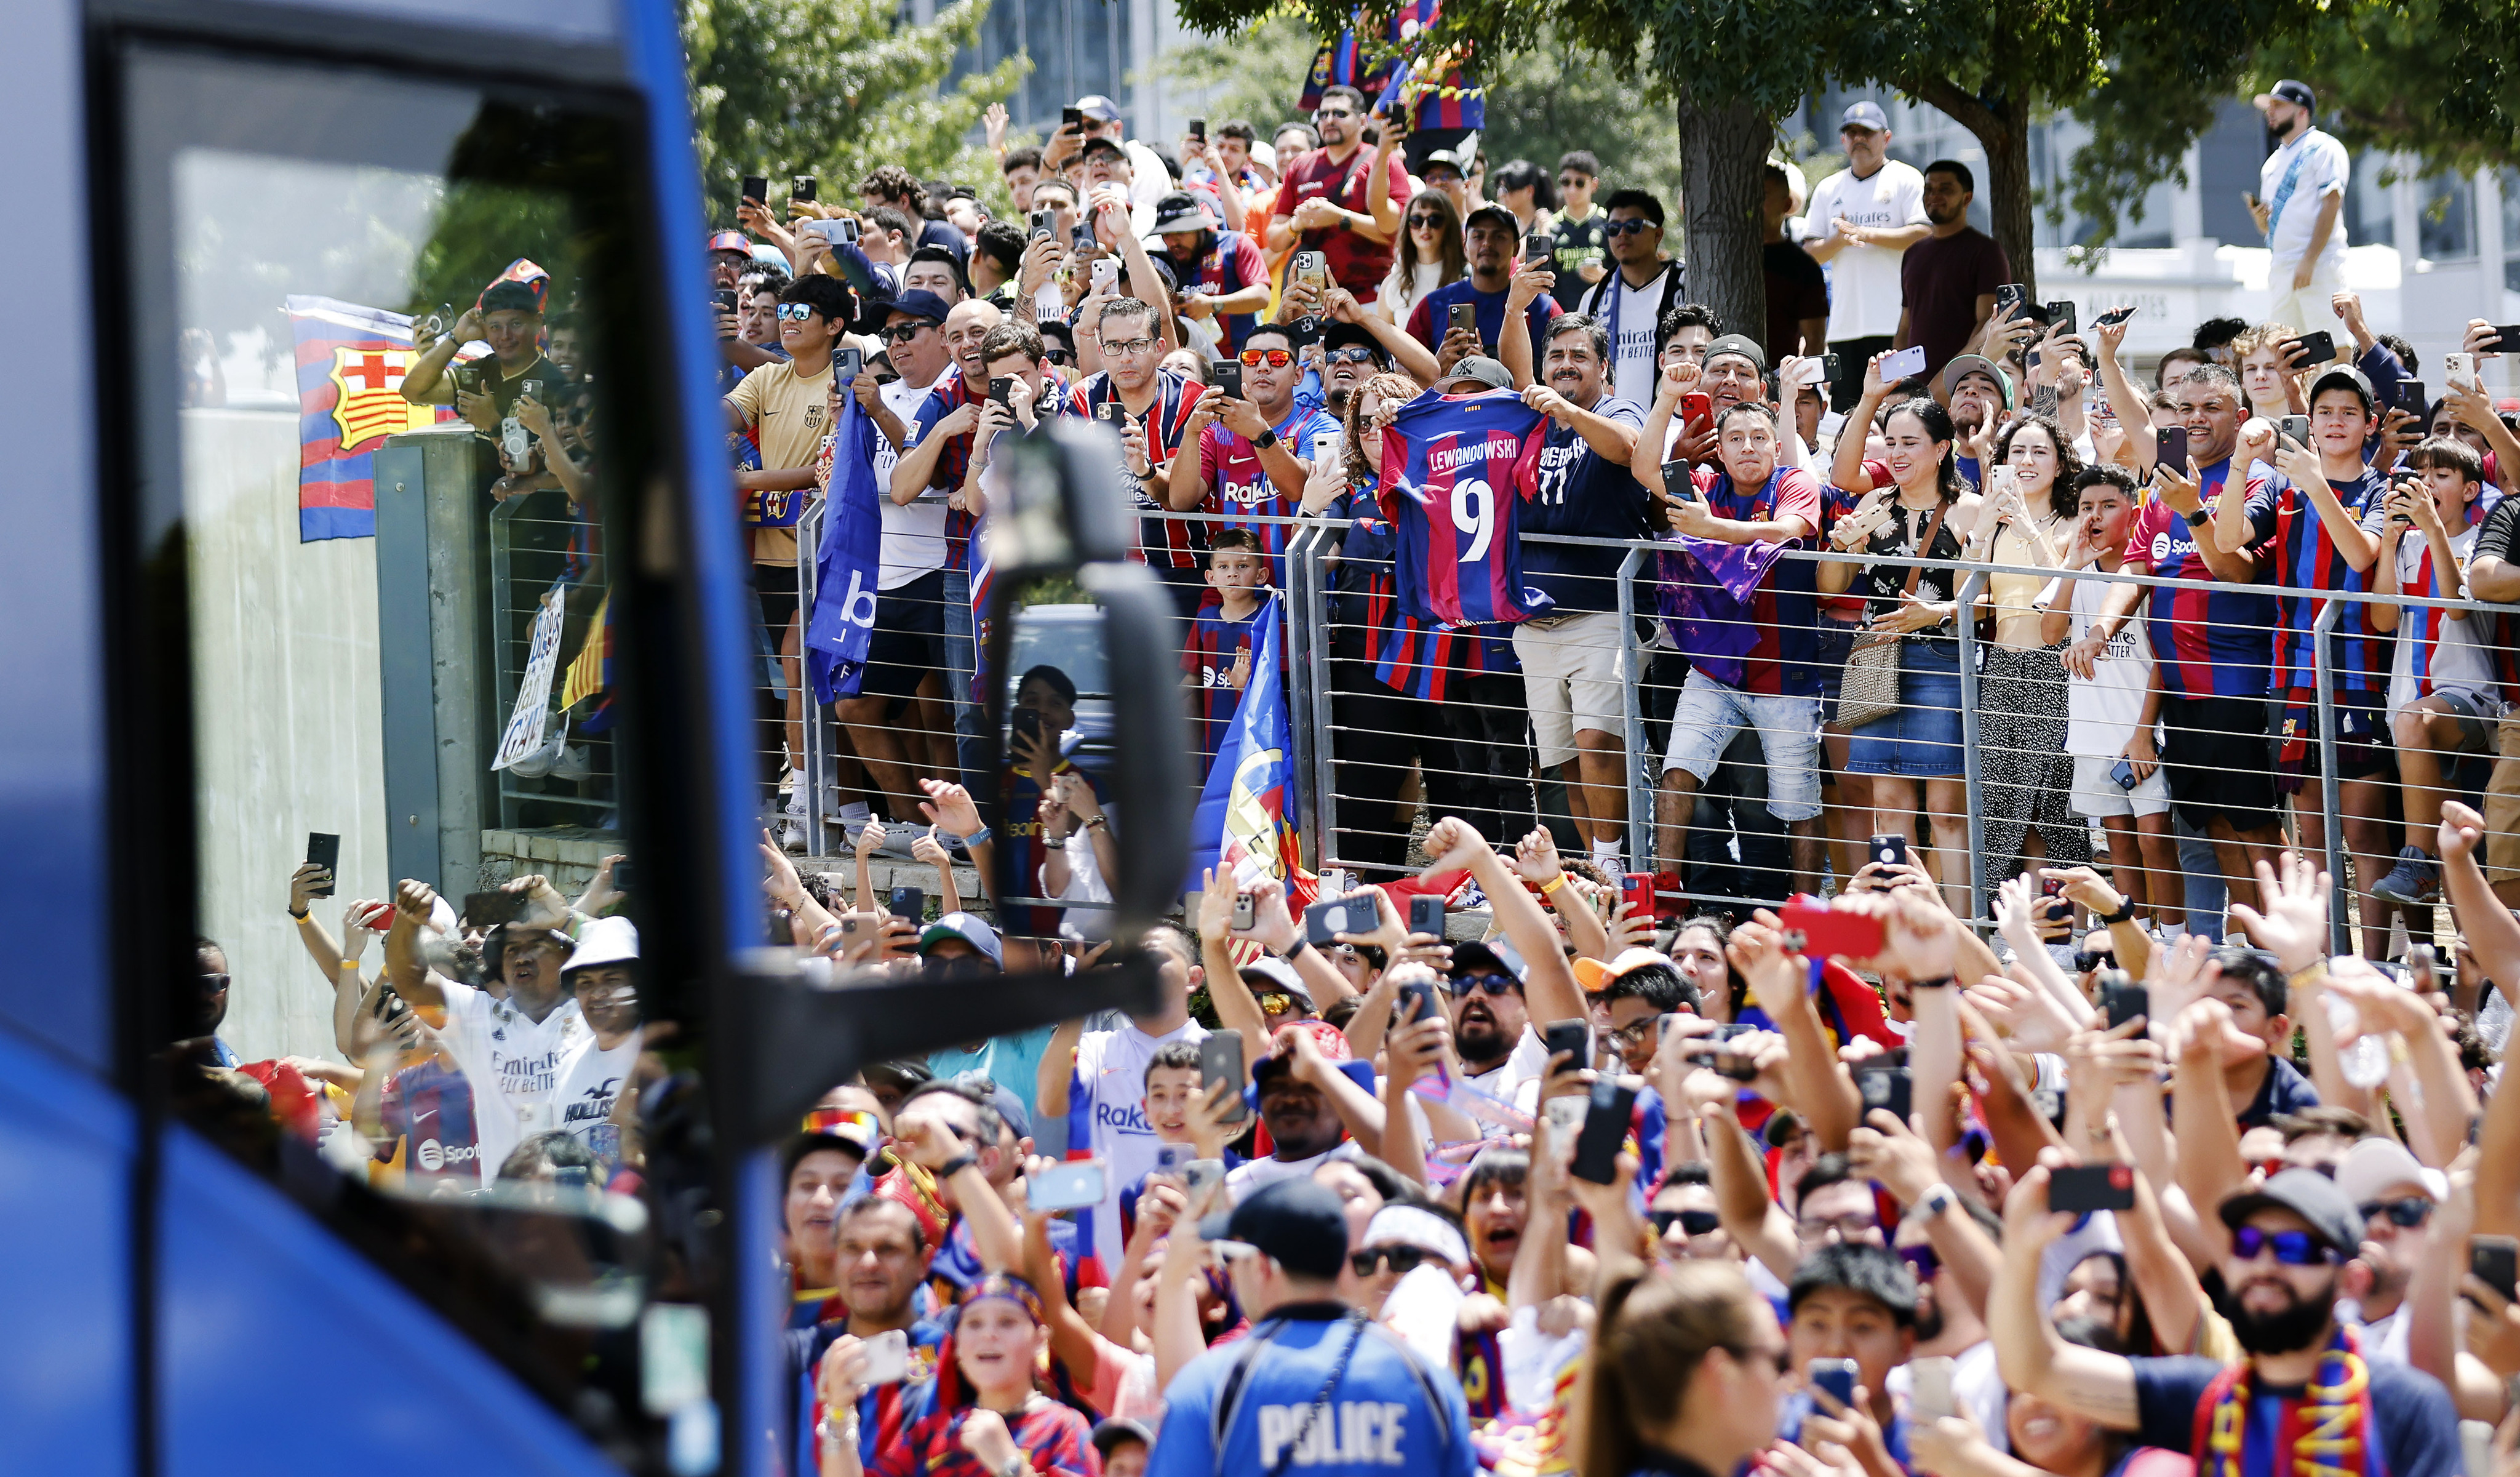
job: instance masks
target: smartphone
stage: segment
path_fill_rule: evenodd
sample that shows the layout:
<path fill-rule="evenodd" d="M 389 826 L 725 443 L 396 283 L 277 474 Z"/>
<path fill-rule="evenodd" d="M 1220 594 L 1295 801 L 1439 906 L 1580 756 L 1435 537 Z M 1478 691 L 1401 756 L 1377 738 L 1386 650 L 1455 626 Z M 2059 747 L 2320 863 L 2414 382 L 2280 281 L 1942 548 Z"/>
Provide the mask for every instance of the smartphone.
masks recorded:
<path fill-rule="evenodd" d="M 871 932 L 871 920 L 864 914 L 853 911 L 840 915 L 838 921 L 842 940 L 857 940 Z"/>
<path fill-rule="evenodd" d="M 1091 280 L 1095 289 L 1105 291 L 1114 286 L 1119 272 L 1119 262 L 1116 256 L 1104 255 L 1094 260 L 1091 270 Z"/>
<path fill-rule="evenodd" d="M 1017 381 L 1011 377 L 991 377 L 988 383 L 988 398 L 1003 407 L 1012 409 L 1012 398 Z"/>
<path fill-rule="evenodd" d="M 1317 467 L 1335 460 L 1340 454 L 1344 432 L 1328 431 L 1317 434 L 1312 444 L 1313 461 Z"/>
<path fill-rule="evenodd" d="M 1569 1166 L 1569 1175 L 1598 1184 L 1611 1184 L 1616 1178 L 1616 1159 L 1630 1130 L 1636 1090 L 1611 1076 L 1594 1082 L 1589 1102 Z"/>
<path fill-rule="evenodd" d="M 1238 361 L 1228 361 L 1216 362 L 1209 367 L 1213 390 L 1227 397 L 1239 400 L 1243 398 L 1242 366 Z"/>
<path fill-rule="evenodd" d="M 1834 385 L 1839 379 L 1841 371 L 1841 361 L 1839 353 L 1833 352 L 1824 353 L 1822 357 L 1823 382 Z"/>
<path fill-rule="evenodd" d="M 1116 400 L 1098 402 L 1093 408 L 1093 419 L 1118 427 L 1125 420 L 1125 407 Z"/>
<path fill-rule="evenodd" d="M 1621 900 L 1627 905 L 1630 917 L 1652 917 L 1655 898 L 1654 875 L 1650 873 L 1631 872 L 1622 874 L 1620 888 Z"/>
<path fill-rule="evenodd" d="M 1712 397 L 1703 392 L 1691 392 L 1682 395 L 1681 413 L 1684 426 L 1711 419 L 1713 414 Z"/>
<path fill-rule="evenodd" d="M 1189 136 L 1193 139 L 1202 141 L 1206 139 L 1207 125 L 1205 118 L 1192 118 L 1189 123 Z"/>
<path fill-rule="evenodd" d="M 746 175 L 742 178 L 740 191 L 742 198 L 765 204 L 769 197 L 769 185 L 767 176 Z"/>
<path fill-rule="evenodd" d="M 1221 1159 L 1193 1159 L 1184 1167 L 1185 1193 L 1188 1213 L 1194 1216 L 1204 1213 L 1210 1206 L 1223 1181 L 1226 1170 Z"/>
<path fill-rule="evenodd" d="M 2052 328 L 2069 337 L 2077 332 L 2077 306 L 2072 300 L 2057 300 L 2047 303 L 2045 311 Z"/>
<path fill-rule="evenodd" d="M 472 927 L 483 930 L 513 922 L 519 912 L 520 900 L 516 895 L 499 890 L 467 894 L 464 900 L 463 919 Z"/>
<path fill-rule="evenodd" d="M 2405 957 L 2408 988 L 2422 993 L 2431 993 L 2439 989 L 2439 971 L 2437 954 L 2432 945 L 2410 945 Z"/>
<path fill-rule="evenodd" d="M 2293 342 L 2300 346 L 2304 355 L 2303 363 L 2306 368 L 2323 365 L 2335 359 L 2333 335 L 2325 330 L 2303 335 Z"/>
<path fill-rule="evenodd" d="M 893 887 L 888 893 L 887 909 L 892 915 L 905 919 L 915 925 L 924 920 L 925 895 L 920 887 Z"/>
<path fill-rule="evenodd" d="M 790 202 L 809 203 L 816 201 L 817 189 L 817 177 L 810 174 L 799 174 L 791 177 Z"/>
<path fill-rule="evenodd" d="M 1401 1004 L 1401 1020 L 1406 1023 L 1421 1021 L 1436 1013 L 1438 1007 L 1432 983 L 1421 980 L 1401 986 L 1397 996 Z"/>
<path fill-rule="evenodd" d="M 1887 942 L 1885 924 L 1877 917 L 1834 911 L 1817 898 L 1797 897 L 1789 900 L 1779 916 L 1789 948 L 1808 955 L 1841 955 L 1867 959 L 1878 953 Z"/>
<path fill-rule="evenodd" d="M 906 1330 L 895 1329 L 873 1335 L 863 1342 L 867 1364 L 860 1378 L 868 1386 L 898 1383 L 907 1379 L 911 1371 Z"/>
<path fill-rule="evenodd" d="M 2393 408 L 2406 410 L 2419 417 L 2423 416 L 2429 409 L 2428 388 L 2423 380 L 2404 379 L 2398 383 Z"/>
<path fill-rule="evenodd" d="M 1084 116 L 1080 109 L 1073 107 L 1066 107 L 1061 109 L 1061 130 L 1066 131 L 1072 129 L 1081 132 L 1084 124 Z"/>
<path fill-rule="evenodd" d="M 1673 497 L 1695 501 L 1702 500 L 1694 484 L 1690 464 L 1683 458 L 1663 462 L 1661 469 L 1667 493 Z"/>
<path fill-rule="evenodd" d="M 1856 1362 L 1848 1359 L 1823 1359 L 1812 1361 L 1808 1367 L 1808 1382 L 1816 1389 L 1826 1392 L 1840 1407 L 1852 1408 L 1859 1370 Z"/>
<path fill-rule="evenodd" d="M 335 883 L 333 874 L 337 874 L 340 837 L 337 834 L 309 833 L 305 861 L 321 866 L 329 876 L 321 889 L 309 889 L 309 897 L 329 897 L 335 896 Z"/>
<path fill-rule="evenodd" d="M 2101 991 L 2108 1028 L 2114 1030 L 2138 1017 L 2149 1018 L 2148 986 L 2132 980 L 2124 971 L 2112 970 L 2101 976 Z"/>
<path fill-rule="evenodd" d="M 1546 1054 L 1553 1068 L 1555 1059 L 1562 1055 L 1570 1056 L 1572 1068 L 1581 1069 L 1592 1066 L 1591 1028 L 1589 1022 L 1579 1019 L 1547 1022 L 1540 1032 Z"/>
<path fill-rule="evenodd" d="M 1804 358 L 1797 365 L 1793 382 L 1795 386 L 1822 384 L 1827 377 L 1827 368 L 1821 358 Z"/>
<path fill-rule="evenodd" d="M 1372 897 L 1347 899 L 1336 899 L 1314 904 L 1305 910 L 1305 921 L 1308 940 L 1317 946 L 1327 946 L 1336 942 L 1332 935 L 1343 932 L 1359 936 L 1372 932 L 1380 921 Z"/>
<path fill-rule="evenodd" d="M 1203 1038 L 1199 1044 L 1202 1091 L 1212 1093 L 1222 1084 L 1230 1089 L 1230 1100 L 1227 1104 L 1226 1121 L 1239 1123 L 1248 1116 L 1248 1107 L 1240 1092 L 1246 1080 L 1241 1038 L 1237 1031 L 1220 1031 Z"/>
<path fill-rule="evenodd" d="M 1040 239 L 1054 236 L 1056 232 L 1056 209 L 1034 209 L 1029 215 L 1029 239 Z"/>
<path fill-rule="evenodd" d="M 1253 895 L 1246 892 L 1238 892 L 1234 900 L 1232 912 L 1232 927 L 1237 930 L 1247 931 L 1253 928 L 1256 920 L 1255 901 Z"/>
<path fill-rule="evenodd" d="M 864 353 L 860 347 L 849 346 L 838 348 L 834 355 L 834 371 L 838 383 L 845 385 L 851 382 L 864 371 Z"/>
<path fill-rule="evenodd" d="M 1426 894 L 1418 894 L 1411 896 L 1408 913 L 1408 928 L 1410 933 L 1428 935 L 1439 939 L 1445 936 L 1446 903 L 1443 897 Z"/>
<path fill-rule="evenodd" d="M 1072 254 L 1083 254 L 1095 250 L 1096 244 L 1092 228 L 1088 220 L 1080 219 L 1071 225 L 1070 246 Z"/>
<path fill-rule="evenodd" d="M 854 245 L 860 240 L 861 230 L 859 221 L 850 217 L 839 217 L 829 224 L 837 227 L 841 243 Z"/>
<path fill-rule="evenodd" d="M 1920 1357 L 1910 1360 L 1909 1367 L 1912 1377 L 1911 1405 L 1913 1415 L 1931 1420 L 1953 1416 L 1958 1413 L 1954 1401 L 1953 1378 L 1956 1361 L 1949 1357 Z"/>
<path fill-rule="evenodd" d="M 2520 325 L 2498 325 L 2494 330 L 2496 338 L 2492 347 L 2494 351 L 2520 351 Z"/>
<path fill-rule="evenodd" d="M 1552 254 L 1553 243 L 1551 237 L 1541 232 L 1534 231 L 1527 234 L 1524 239 L 1523 259 L 1526 263 L 1539 263 L 1548 261 Z"/>
<path fill-rule="evenodd" d="M 2470 1237 L 2470 1271 L 2488 1284 L 2506 1299 L 2520 1298 L 2520 1290 L 2515 1290 L 2515 1283 L 2520 1283 L 2520 1242 L 2509 1237 L 2479 1235 Z"/>
<path fill-rule="evenodd" d="M 1894 834 L 1872 835 L 1868 844 L 1868 857 L 1887 865 L 1905 865 L 1909 860 L 1909 842 L 1907 838 Z"/>
<path fill-rule="evenodd" d="M 2098 327 L 2113 327 L 2126 322 L 2135 314 L 2136 308 L 2132 306 L 2121 306 L 2105 310 L 2094 318 L 2094 325 Z"/>
<path fill-rule="evenodd" d="M 2051 1211 L 2069 1213 L 2133 1210 L 2135 1202 L 2134 1172 L 2130 1165 L 2111 1162 L 2058 1168 L 2050 1172 L 2048 1202 Z"/>
<path fill-rule="evenodd" d="M 1448 311 L 1448 331 L 1466 331 L 1476 336 L 1478 332 L 1475 305 L 1467 303 L 1453 303 Z"/>
<path fill-rule="evenodd" d="M 1898 383 L 1924 373 L 1927 367 L 1927 358 L 1924 346 L 1920 345 L 1894 351 L 1881 361 L 1880 374 L 1885 385 Z"/>
<path fill-rule="evenodd" d="M 1328 283 L 1327 255 L 1318 250 L 1300 250 L 1293 255 L 1292 270 L 1297 277 L 1314 282 L 1318 285 Z"/>
<path fill-rule="evenodd" d="M 2466 352 L 2452 352 L 2445 355 L 2447 379 L 2454 388 L 2463 380 L 2473 384 L 2476 380 L 2476 361 L 2474 355 Z"/>
<path fill-rule="evenodd" d="M 2158 463 L 2184 470 L 2189 460 L 2188 445 L 2188 433 L 2184 427 L 2168 427 L 2156 429 L 2156 459 Z"/>
<path fill-rule="evenodd" d="M 732 313 L 737 309 L 737 292 L 731 289 L 721 289 L 712 294 L 716 308 L 721 312 Z"/>
<path fill-rule="evenodd" d="M 2121 758 L 2110 771 L 2110 777 L 2122 790 L 2134 791 L 2140 783 L 2136 773 L 2132 760 Z"/>
<path fill-rule="evenodd" d="M 1192 1162 L 1196 1153 L 1195 1146 L 1187 1144 L 1158 1143 L 1155 1150 L 1154 1173 L 1179 1174 Z"/>
<path fill-rule="evenodd" d="M 1862 1101 L 1862 1111 L 1866 1116 L 1876 1109 L 1890 1112 L 1903 1123 L 1910 1122 L 1912 1111 L 1912 1081 L 1910 1069 L 1903 1067 L 1859 1067 L 1853 1074 Z"/>
<path fill-rule="evenodd" d="M 2286 415 L 2279 418 L 2278 427 L 2280 434 L 2307 449 L 2309 443 L 2310 424 L 2307 416 L 2297 415 Z"/>
<path fill-rule="evenodd" d="M 1051 1212 L 1075 1210 L 1102 1204 L 1106 1197 L 1106 1174 L 1102 1161 L 1089 1159 L 1062 1163 L 1027 1176 L 1026 1196 L 1028 1205 L 1035 1211 Z"/>

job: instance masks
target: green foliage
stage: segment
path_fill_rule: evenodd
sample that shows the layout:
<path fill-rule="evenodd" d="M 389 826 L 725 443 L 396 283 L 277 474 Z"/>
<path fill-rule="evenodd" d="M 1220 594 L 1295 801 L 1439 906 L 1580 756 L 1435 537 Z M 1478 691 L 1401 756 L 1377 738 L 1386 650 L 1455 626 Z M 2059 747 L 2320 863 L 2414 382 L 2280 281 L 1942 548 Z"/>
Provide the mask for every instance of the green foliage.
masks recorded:
<path fill-rule="evenodd" d="M 731 223 L 742 174 L 816 174 L 823 199 L 855 203 L 854 184 L 878 163 L 899 163 L 921 178 L 944 177 L 970 184 L 999 208 L 1007 208 L 1002 184 L 988 153 L 966 142 L 988 105 L 1010 97 L 1030 65 L 1018 57 L 946 87 L 956 51 L 975 42 L 989 0 L 958 0 L 924 26 L 900 23 L 891 0 L 683 0 L 682 30 L 696 124 L 696 149 L 713 219 Z"/>
<path fill-rule="evenodd" d="M 2388 5 L 2340 6 L 2324 12 L 2306 29 L 2259 52 L 2249 80 L 2255 92 L 2287 75 L 2309 80 L 2318 95 L 2318 123 L 2356 150 L 2377 149 L 2415 155 L 2429 170 L 2472 171 L 2520 163 L 2520 116 L 2512 109 L 2513 88 L 2520 85 L 2520 12 L 2507 0 L 2396 0 Z"/>
<path fill-rule="evenodd" d="M 1653 191 L 1672 213 L 1672 235 L 1678 237 L 1682 167 L 1671 96 L 1636 60 L 1623 69 L 1552 30 L 1508 66 L 1488 73 L 1487 125 L 1480 147 L 1491 161 L 1529 159 L 1552 181 L 1557 161 L 1567 150 L 1590 149 L 1601 160 L 1604 170 L 1602 193 L 1630 186 Z"/>
<path fill-rule="evenodd" d="M 1202 105 L 1212 127 L 1228 119 L 1240 118 L 1251 123 L 1264 143 L 1279 124 L 1296 117 L 1295 109 L 1320 44 L 1312 24 L 1297 9 L 1282 7 L 1262 12 L 1256 23 L 1214 39 L 1192 39 L 1169 49 L 1158 58 L 1157 69 L 1166 79 L 1209 99 Z"/>

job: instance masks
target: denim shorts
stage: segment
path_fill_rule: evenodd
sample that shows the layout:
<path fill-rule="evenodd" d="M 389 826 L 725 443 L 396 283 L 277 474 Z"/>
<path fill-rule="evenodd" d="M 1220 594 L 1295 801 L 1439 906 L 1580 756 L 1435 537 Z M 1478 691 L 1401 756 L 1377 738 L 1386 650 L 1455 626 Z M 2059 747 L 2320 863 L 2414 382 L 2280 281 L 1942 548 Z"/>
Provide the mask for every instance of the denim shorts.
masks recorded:
<path fill-rule="evenodd" d="M 1757 729 L 1766 763 L 1767 808 L 1778 820 L 1789 823 L 1814 818 L 1821 813 L 1818 730 L 1821 709 L 1817 698 L 1748 694 L 1692 669 L 1676 703 L 1664 771 L 1685 770 L 1702 783 L 1715 772 L 1724 752 L 1743 726 Z"/>
<path fill-rule="evenodd" d="M 1956 640 L 1910 638 L 1902 643 L 1899 711 L 1852 732 L 1847 772 L 1925 779 L 1960 777 L 1965 771 L 1961 717 L 1961 690 Z"/>

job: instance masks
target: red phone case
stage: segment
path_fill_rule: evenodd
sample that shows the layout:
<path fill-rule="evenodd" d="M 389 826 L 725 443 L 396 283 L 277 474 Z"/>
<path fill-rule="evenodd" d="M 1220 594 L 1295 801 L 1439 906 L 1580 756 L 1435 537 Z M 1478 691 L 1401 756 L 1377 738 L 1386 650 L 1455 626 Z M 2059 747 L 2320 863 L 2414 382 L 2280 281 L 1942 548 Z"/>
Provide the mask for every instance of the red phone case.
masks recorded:
<path fill-rule="evenodd" d="M 1789 900 L 1778 919 L 1785 931 L 1802 933 L 1804 942 L 1800 951 L 1806 954 L 1840 955 L 1862 958 L 1879 954 L 1887 939 L 1883 922 L 1875 917 L 1832 910 L 1824 901 L 1799 897 Z"/>
<path fill-rule="evenodd" d="M 1712 418 L 1712 398 L 1704 392 L 1689 392 L 1683 395 L 1682 414 L 1684 425 Z"/>
<path fill-rule="evenodd" d="M 1628 905 L 1631 916 L 1649 916 L 1654 904 L 1654 876 L 1649 873 L 1627 873 L 1622 875 L 1621 898 Z"/>

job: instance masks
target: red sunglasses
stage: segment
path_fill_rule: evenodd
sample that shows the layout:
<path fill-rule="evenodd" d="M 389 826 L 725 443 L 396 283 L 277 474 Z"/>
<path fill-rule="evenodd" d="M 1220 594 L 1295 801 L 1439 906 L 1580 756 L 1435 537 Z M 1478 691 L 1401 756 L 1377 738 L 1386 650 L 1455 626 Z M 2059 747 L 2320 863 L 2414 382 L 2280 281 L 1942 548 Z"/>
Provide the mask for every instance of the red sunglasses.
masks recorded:
<path fill-rule="evenodd" d="M 1276 348 L 1267 349 L 1247 348 L 1239 353 L 1240 362 L 1247 367 L 1258 367 L 1265 364 L 1273 368 L 1283 368 L 1293 362 L 1293 353 L 1287 349 Z"/>

